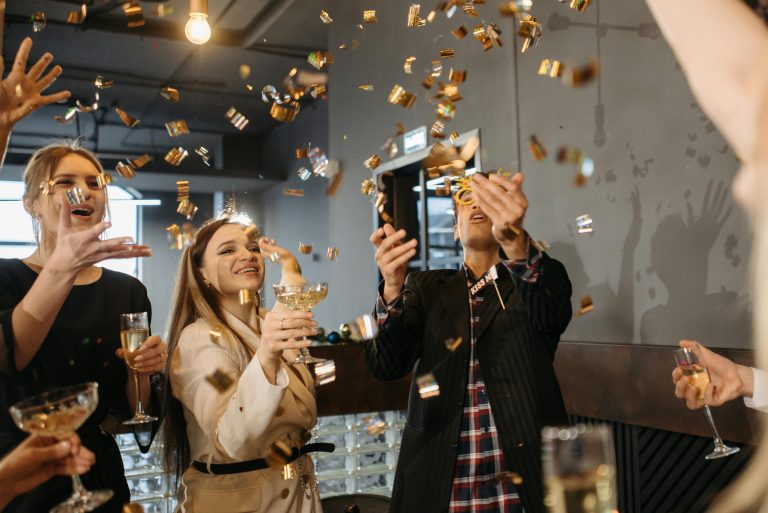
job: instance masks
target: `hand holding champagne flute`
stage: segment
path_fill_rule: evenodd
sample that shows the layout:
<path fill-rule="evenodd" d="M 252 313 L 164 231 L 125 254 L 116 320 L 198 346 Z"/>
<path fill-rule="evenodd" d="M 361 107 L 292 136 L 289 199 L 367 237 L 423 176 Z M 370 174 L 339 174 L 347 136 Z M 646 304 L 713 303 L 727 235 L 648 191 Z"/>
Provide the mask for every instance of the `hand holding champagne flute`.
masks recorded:
<path fill-rule="evenodd" d="M 158 418 L 153 416 L 148 415 L 144 412 L 141 401 L 140 379 L 141 369 L 137 367 L 137 352 L 149 337 L 149 324 L 147 312 L 140 312 L 122 314 L 120 319 L 121 325 L 121 342 L 126 363 L 132 371 L 134 378 L 136 393 L 136 409 L 133 417 L 122 423 L 128 425 L 143 424 L 158 420 Z"/>

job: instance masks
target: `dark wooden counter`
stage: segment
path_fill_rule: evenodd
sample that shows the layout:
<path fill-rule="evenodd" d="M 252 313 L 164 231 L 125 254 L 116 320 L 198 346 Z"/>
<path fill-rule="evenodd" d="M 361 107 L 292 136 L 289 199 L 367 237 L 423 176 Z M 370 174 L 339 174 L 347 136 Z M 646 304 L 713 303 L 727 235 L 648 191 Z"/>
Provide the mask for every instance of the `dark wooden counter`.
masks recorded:
<path fill-rule="evenodd" d="M 575 415 L 703 436 L 711 436 L 703 411 L 689 411 L 681 400 L 674 398 L 671 374 L 674 364 L 671 347 L 661 346 L 561 342 L 557 353 L 555 365 L 568 412 Z M 316 356 L 335 359 L 337 376 L 336 382 L 318 388 L 318 411 L 321 416 L 387 410 L 406 409 L 410 376 L 394 381 L 386 382 L 378 381 L 367 372 L 361 346 L 356 345 L 312 347 L 312 352 Z M 722 437 L 727 440 L 750 443 L 758 427 L 758 414 L 744 406 L 742 401 L 735 401 L 714 410 L 714 416 Z M 740 363 L 751 364 L 753 356 L 751 351 L 722 349 L 717 351 Z"/>

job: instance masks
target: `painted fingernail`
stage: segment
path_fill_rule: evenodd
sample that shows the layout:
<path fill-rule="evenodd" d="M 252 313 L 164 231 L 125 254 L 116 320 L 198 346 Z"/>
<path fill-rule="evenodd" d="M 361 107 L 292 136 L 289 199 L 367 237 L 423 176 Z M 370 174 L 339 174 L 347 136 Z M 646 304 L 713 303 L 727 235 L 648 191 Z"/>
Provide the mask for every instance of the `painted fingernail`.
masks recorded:
<path fill-rule="evenodd" d="M 135 362 L 139 362 L 139 361 L 143 360 L 144 357 L 141 355 L 137 355 L 139 356 L 136 356 L 134 360 Z"/>

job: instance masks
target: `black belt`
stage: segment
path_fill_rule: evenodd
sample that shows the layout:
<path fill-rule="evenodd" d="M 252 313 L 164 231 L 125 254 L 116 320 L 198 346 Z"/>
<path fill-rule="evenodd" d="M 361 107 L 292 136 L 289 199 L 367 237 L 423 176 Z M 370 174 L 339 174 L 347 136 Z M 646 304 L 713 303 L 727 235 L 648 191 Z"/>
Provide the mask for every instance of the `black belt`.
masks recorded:
<path fill-rule="evenodd" d="M 267 469 L 269 466 L 265 458 L 232 463 L 218 464 L 211 464 L 209 472 L 209 467 L 205 462 L 195 461 L 192 462 L 192 467 L 201 472 L 214 475 L 225 474 L 232 474 Z M 331 453 L 335 451 L 335 444 L 331 443 L 311 443 L 303 446 L 299 449 L 293 447 L 291 456 L 286 462 L 286 464 L 291 462 L 306 454 L 314 452 L 327 452 Z"/>

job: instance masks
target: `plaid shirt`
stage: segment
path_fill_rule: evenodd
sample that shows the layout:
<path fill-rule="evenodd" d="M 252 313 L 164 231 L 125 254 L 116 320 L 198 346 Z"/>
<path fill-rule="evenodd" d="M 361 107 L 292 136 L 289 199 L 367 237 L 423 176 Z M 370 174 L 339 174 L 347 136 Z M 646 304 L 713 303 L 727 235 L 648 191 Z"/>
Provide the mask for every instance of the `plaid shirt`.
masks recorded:
<path fill-rule="evenodd" d="M 499 444 L 498 436 L 476 352 L 475 330 L 479 322 L 485 295 L 497 293 L 490 289 L 496 285 L 491 281 L 472 296 L 469 291 L 479 280 L 465 267 L 470 307 L 471 334 L 470 341 L 470 364 L 468 370 L 468 378 L 457 451 L 457 458 L 448 513 L 524 513 L 519 496 L 512 481 L 503 477 L 504 467 L 504 456 Z M 528 258 L 519 260 L 502 260 L 502 264 L 497 265 L 497 272 L 504 272 L 505 267 L 513 276 L 528 282 L 537 282 L 540 272 L 541 254 L 528 237 Z M 383 325 L 390 316 L 398 317 L 402 310 L 402 294 L 387 306 L 379 295 L 376 311 L 379 324 Z"/>

